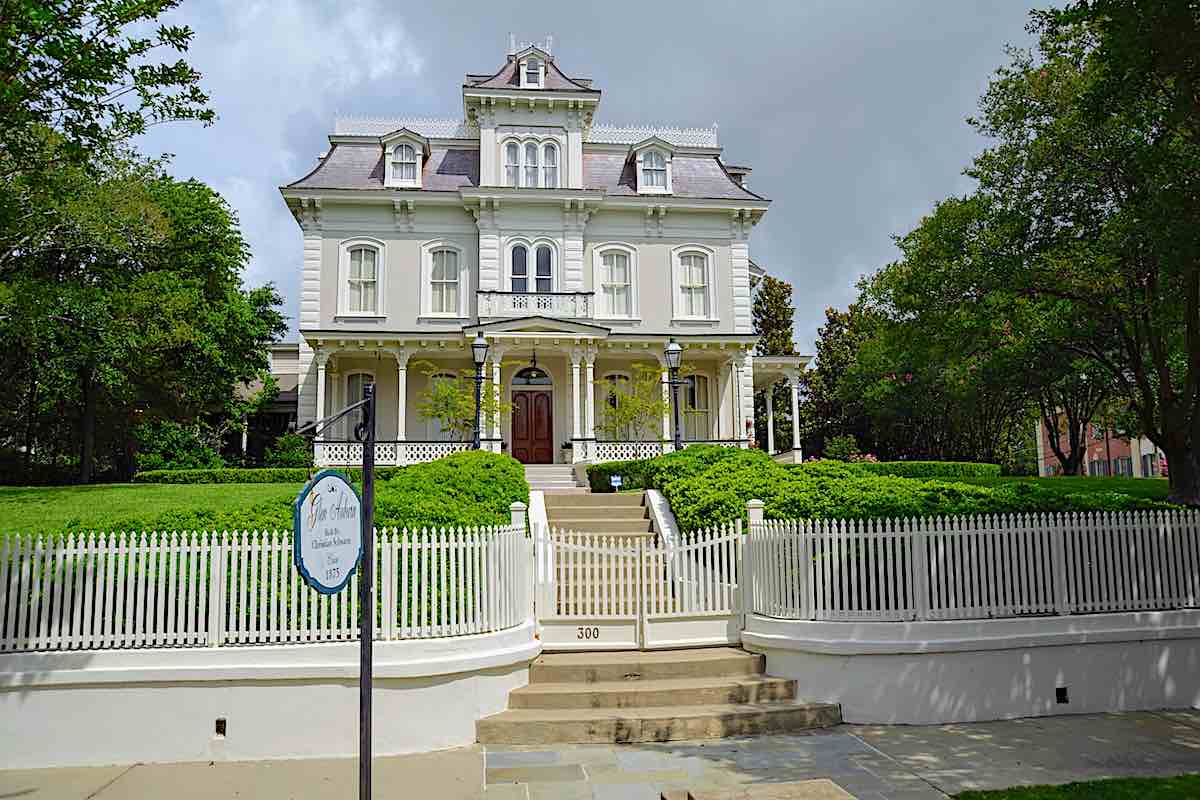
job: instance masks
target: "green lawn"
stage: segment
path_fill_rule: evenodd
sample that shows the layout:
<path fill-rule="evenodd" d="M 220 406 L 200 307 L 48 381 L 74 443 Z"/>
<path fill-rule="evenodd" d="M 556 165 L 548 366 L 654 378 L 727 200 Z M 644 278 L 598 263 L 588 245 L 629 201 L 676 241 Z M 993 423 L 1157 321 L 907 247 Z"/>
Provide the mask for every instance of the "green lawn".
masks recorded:
<path fill-rule="evenodd" d="M 1060 476 L 1062 477 L 1008 477 L 986 478 L 955 478 L 956 481 L 984 486 L 995 486 L 1013 483 L 1032 483 L 1061 491 L 1086 493 L 1095 492 L 1116 492 L 1156 500 L 1165 500 L 1169 490 L 1168 481 L 1163 478 L 1099 477 Z"/>
<path fill-rule="evenodd" d="M 150 484 L 108 484 L 91 486 L 42 487 L 0 487 L 0 531 L 29 533 L 77 530 L 113 530 L 150 525 L 183 529 L 206 523 L 216 525 L 241 515 L 249 509 L 269 509 L 270 513 L 259 515 L 266 524 L 291 524 L 286 521 L 286 508 L 298 494 L 303 484 L 211 484 L 189 485 Z"/>
<path fill-rule="evenodd" d="M 1129 778 L 1073 783 L 1057 786 L 1038 786 L 992 791 L 968 791 L 954 796 L 960 800 L 1181 800 L 1200 797 L 1200 775 L 1193 774 L 1169 778 Z"/>

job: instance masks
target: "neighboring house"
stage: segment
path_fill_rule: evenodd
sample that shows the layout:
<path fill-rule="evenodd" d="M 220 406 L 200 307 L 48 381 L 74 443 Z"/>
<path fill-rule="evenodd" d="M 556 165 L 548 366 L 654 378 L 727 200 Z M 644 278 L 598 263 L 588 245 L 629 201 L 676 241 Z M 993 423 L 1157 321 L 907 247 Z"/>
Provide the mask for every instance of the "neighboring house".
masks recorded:
<path fill-rule="evenodd" d="M 378 394 L 378 458 L 385 463 L 408 463 L 462 449 L 415 409 L 433 373 L 455 374 L 472 367 L 470 343 L 480 332 L 490 344 L 484 389 L 512 406 L 512 415 L 484 421 L 485 447 L 509 452 L 523 462 L 603 460 L 662 452 L 672 435 L 669 416 L 663 418 L 661 436 L 647 442 L 597 442 L 596 431 L 613 383 L 629 379 L 636 363 L 654 365 L 666 375 L 663 350 L 672 337 L 684 347 L 686 438 L 746 446 L 753 419 L 753 391 L 804 368 L 805 357 L 774 358 L 756 375 L 751 308 L 752 283 L 763 274 L 749 259 L 749 237 L 770 203 L 745 185 L 750 168 L 724 163 L 716 128 L 606 125 L 594 122 L 602 92 L 591 80 L 565 75 L 547 46 L 513 49 L 496 72 L 466 75 L 462 87 L 463 119 L 338 118 L 327 150 L 310 173 L 280 190 L 304 233 L 298 357 L 298 422 L 304 424 L 361 397 L 363 382 L 374 381 Z M 348 422 L 329 431 L 315 444 L 318 464 L 356 462 L 361 455 Z"/>
<path fill-rule="evenodd" d="M 1133 438 L 1123 437 L 1094 423 L 1089 423 L 1085 435 L 1085 452 L 1080 474 L 1097 476 L 1163 477 L 1163 453 L 1146 437 Z M 1061 465 L 1051 446 L 1050 434 L 1043 423 L 1039 421 L 1037 435 L 1039 475 L 1052 476 L 1061 475 Z M 1062 431 L 1059 435 L 1060 448 L 1066 453 L 1069 448 L 1068 436 Z"/>

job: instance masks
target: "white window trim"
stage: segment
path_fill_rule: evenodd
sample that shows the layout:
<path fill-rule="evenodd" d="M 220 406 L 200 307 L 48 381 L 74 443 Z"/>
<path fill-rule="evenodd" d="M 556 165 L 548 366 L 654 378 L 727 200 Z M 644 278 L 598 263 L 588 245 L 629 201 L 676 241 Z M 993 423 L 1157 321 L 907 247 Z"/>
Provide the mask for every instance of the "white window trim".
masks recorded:
<path fill-rule="evenodd" d="M 513 292 L 512 285 L 512 250 L 519 245 L 524 245 L 527 249 L 527 294 L 536 294 L 536 251 L 539 246 L 544 245 L 549 246 L 551 253 L 551 286 L 550 293 L 558 292 L 561 284 L 558 276 L 559 264 L 559 246 L 557 242 L 551 239 L 542 237 L 534 239 L 530 239 L 522 237 L 515 237 L 506 241 L 504 245 L 504 276 L 502 286 L 504 292 Z"/>
<path fill-rule="evenodd" d="M 637 153 L 638 194 L 673 194 L 673 184 L 672 153 L 656 147 L 647 147 Z M 666 173 L 665 187 L 649 186 L 645 178 L 643 167 L 646 153 L 655 152 L 662 156 L 664 160 Z"/>
<path fill-rule="evenodd" d="M 556 140 L 552 139 L 540 141 L 539 146 L 540 163 L 539 168 L 539 185 L 543 188 L 562 188 L 561 148 Z M 549 187 L 546 183 L 546 172 L 548 168 L 546 164 L 546 152 L 553 149 L 555 164 L 554 168 L 556 178 L 554 187 Z"/>
<path fill-rule="evenodd" d="M 684 377 L 685 381 L 687 377 L 704 379 L 706 390 L 704 394 L 706 402 L 706 408 L 702 410 L 708 417 L 708 424 L 707 429 L 704 433 L 704 439 L 716 439 L 713 428 L 717 416 L 714 412 L 714 408 L 718 407 L 715 388 L 716 382 L 713 376 L 703 372 L 698 372 Z M 688 411 L 685 387 L 681 387 L 680 406 L 681 414 L 686 415 Z"/>
<path fill-rule="evenodd" d="M 385 168 L 388 187 L 417 188 L 422 188 L 423 149 L 419 143 L 408 139 L 400 139 L 387 146 Z M 403 180 L 396 174 L 394 162 L 396 148 L 403 145 L 411 146 L 414 151 L 415 157 L 415 180 Z"/>
<path fill-rule="evenodd" d="M 672 311 L 673 321 L 688 322 L 692 321 L 711 322 L 718 321 L 716 310 L 717 294 L 715 262 L 715 251 L 711 248 L 697 244 L 685 244 L 672 249 L 671 253 L 672 275 Z M 701 316 L 683 314 L 683 303 L 681 287 L 681 274 L 682 270 L 681 257 L 688 254 L 699 254 L 705 256 L 705 279 L 706 291 L 705 314 Z"/>
<path fill-rule="evenodd" d="M 593 271 L 592 284 L 595 301 L 595 319 L 605 319 L 640 321 L 638 257 L 636 248 L 623 242 L 606 242 L 593 246 Z M 630 293 L 630 315 L 609 314 L 604 307 L 603 290 L 603 254 L 613 251 L 620 251 L 627 256 L 629 263 Z"/>
<path fill-rule="evenodd" d="M 356 237 L 339 242 L 338 275 L 337 316 L 349 318 L 384 319 L 387 315 L 386 301 L 387 295 L 387 268 L 386 247 L 383 241 L 368 237 Z M 376 249 L 377 285 L 376 310 L 372 312 L 349 311 L 349 277 L 350 255 L 351 250 L 361 246 L 370 247 Z"/>
<path fill-rule="evenodd" d="M 421 318 L 446 319 L 467 319 L 471 316 L 469 303 L 472 271 L 467 263 L 465 256 L 466 252 L 463 246 L 454 241 L 446 239 L 436 239 L 421 244 L 420 299 Z M 458 261 L 458 313 L 436 312 L 432 311 L 432 282 L 433 252 L 444 249 L 457 252 Z"/>
<path fill-rule="evenodd" d="M 530 56 L 519 61 L 518 66 L 520 78 L 520 88 L 525 89 L 540 89 L 544 87 L 546 74 L 546 63 L 544 59 L 534 56 Z M 527 82 L 527 66 L 530 58 L 537 58 L 539 68 L 538 71 L 538 81 L 536 84 Z"/>
<path fill-rule="evenodd" d="M 547 147 L 553 147 L 556 157 L 557 189 L 564 188 L 566 171 L 564 142 L 560 136 L 547 136 L 507 135 L 500 142 L 499 158 L 500 168 L 500 184 L 506 188 L 544 188 L 545 164 L 544 154 Z M 526 180 L 526 148 L 529 144 L 536 147 L 538 156 L 535 183 L 530 185 Z M 514 144 L 518 147 L 517 172 L 517 183 L 514 187 L 509 183 L 507 173 L 508 164 L 507 157 L 507 149 L 510 144 Z"/>

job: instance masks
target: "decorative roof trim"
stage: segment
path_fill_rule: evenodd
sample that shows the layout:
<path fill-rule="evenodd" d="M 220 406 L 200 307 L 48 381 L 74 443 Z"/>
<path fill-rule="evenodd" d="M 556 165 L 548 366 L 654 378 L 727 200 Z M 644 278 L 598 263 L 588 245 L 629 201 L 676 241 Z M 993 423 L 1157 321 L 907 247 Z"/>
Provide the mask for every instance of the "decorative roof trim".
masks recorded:
<path fill-rule="evenodd" d="M 425 137 L 433 139 L 446 138 L 478 138 L 478 129 L 462 119 L 429 117 L 388 117 L 339 115 L 335 118 L 334 135 L 345 136 L 382 136 L 403 128 Z"/>
<path fill-rule="evenodd" d="M 650 125 L 618 125 L 606 123 L 594 123 L 586 135 L 585 142 L 624 144 L 635 144 L 651 137 L 657 137 L 676 146 L 687 147 L 701 147 L 720 148 L 717 126 L 707 127 L 685 127 Z"/>

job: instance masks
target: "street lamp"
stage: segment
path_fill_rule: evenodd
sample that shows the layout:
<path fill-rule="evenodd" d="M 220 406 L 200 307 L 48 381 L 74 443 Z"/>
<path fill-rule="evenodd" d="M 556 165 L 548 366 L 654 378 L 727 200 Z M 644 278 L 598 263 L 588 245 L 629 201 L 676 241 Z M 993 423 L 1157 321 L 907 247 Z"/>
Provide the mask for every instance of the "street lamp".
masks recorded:
<path fill-rule="evenodd" d="M 681 365 L 682 353 L 682 347 L 671 337 L 665 349 L 665 355 L 670 377 L 669 382 L 672 392 L 672 400 L 674 427 L 674 452 L 683 450 L 679 398 L 678 391 L 682 381 L 678 380 L 678 371 Z"/>
<path fill-rule="evenodd" d="M 476 450 L 480 449 L 481 407 L 481 391 L 483 380 L 483 367 L 487 357 L 488 349 L 488 343 L 480 331 L 471 345 L 473 360 L 476 368 L 474 397 L 475 401 L 475 422 L 474 427 L 472 449 Z"/>

